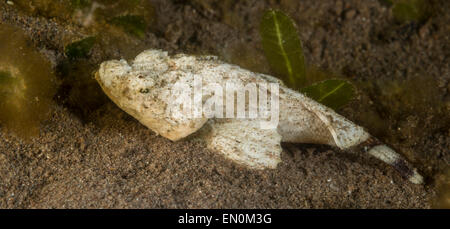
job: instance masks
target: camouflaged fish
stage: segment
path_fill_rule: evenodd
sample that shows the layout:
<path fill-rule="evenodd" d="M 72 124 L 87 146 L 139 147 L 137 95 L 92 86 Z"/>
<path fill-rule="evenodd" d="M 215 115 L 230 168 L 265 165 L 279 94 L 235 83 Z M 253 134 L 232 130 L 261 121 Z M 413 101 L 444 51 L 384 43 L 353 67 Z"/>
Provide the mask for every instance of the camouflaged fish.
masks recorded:
<path fill-rule="evenodd" d="M 195 133 L 205 140 L 208 148 L 239 164 L 255 169 L 276 168 L 281 159 L 281 142 L 326 144 L 343 150 L 365 152 L 395 168 L 403 176 L 411 182 L 417 184 L 423 183 L 423 177 L 403 157 L 368 133 L 361 127 L 353 123 L 329 108 L 299 93 L 284 86 L 281 81 L 273 77 L 243 69 L 238 66 L 225 63 L 212 56 L 196 56 L 181 54 L 170 56 L 166 52 L 159 50 L 146 50 L 137 56 L 130 65 L 124 60 L 114 60 L 103 62 L 95 76 L 103 90 L 119 107 L 156 133 L 173 141 L 177 141 Z M 184 90 L 194 90 L 199 82 L 202 86 L 198 98 L 202 103 L 216 94 L 218 87 L 226 88 L 226 83 L 231 81 L 261 86 L 257 89 L 266 91 L 269 97 L 274 97 L 278 103 L 278 123 L 272 128 L 261 128 L 261 122 L 275 117 L 231 118 L 222 118 L 191 115 L 189 109 L 179 110 L 176 115 L 167 111 L 175 101 L 192 99 L 192 97 L 183 97 L 174 89 L 179 85 L 183 85 Z M 251 110 L 249 98 L 244 97 L 245 111 Z M 277 84 L 276 90 L 268 85 Z"/>

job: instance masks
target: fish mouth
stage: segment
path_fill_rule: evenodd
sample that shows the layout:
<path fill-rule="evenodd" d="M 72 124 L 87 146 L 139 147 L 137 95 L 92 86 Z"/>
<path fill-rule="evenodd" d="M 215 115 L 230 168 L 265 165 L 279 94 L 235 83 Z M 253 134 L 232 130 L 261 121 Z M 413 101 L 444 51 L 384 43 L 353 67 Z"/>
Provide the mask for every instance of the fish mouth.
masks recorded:
<path fill-rule="evenodd" d="M 100 72 L 98 71 L 97 70 L 94 74 L 94 78 L 98 83 L 101 87 L 103 90 L 104 85 L 101 79 Z"/>
<path fill-rule="evenodd" d="M 97 70 L 94 74 L 94 78 L 98 81 L 100 80 L 99 72 Z"/>

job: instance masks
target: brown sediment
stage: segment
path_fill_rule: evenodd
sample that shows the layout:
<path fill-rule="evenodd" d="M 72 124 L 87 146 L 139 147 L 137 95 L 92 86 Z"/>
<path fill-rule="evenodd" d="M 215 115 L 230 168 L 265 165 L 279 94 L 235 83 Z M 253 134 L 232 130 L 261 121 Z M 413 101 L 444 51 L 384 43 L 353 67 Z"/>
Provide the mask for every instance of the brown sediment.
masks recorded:
<path fill-rule="evenodd" d="M 253 171 L 236 165 L 205 149 L 205 145 L 191 138 L 175 143 L 156 135 L 123 112 L 110 102 L 90 113 L 89 121 L 80 121 L 79 114 L 62 102 L 56 104 L 49 120 L 42 122 L 40 136 L 28 142 L 4 132 L 0 131 L 0 207 L 5 208 L 272 208 L 430 208 L 436 192 L 434 184 L 424 186 L 411 184 L 390 168 L 368 156 L 339 153 L 328 147 L 312 145 L 297 145 L 292 153 L 283 150 L 281 164 L 275 170 Z M 263 10 L 270 8 L 282 8 L 298 23 L 305 50 L 305 58 L 309 64 L 341 72 L 347 77 L 367 86 L 377 79 L 394 80 L 425 74 L 429 80 L 436 81 L 437 102 L 444 103 L 448 100 L 449 65 L 444 61 L 448 58 L 448 34 L 445 30 L 450 14 L 438 14 L 412 32 L 391 22 L 389 9 L 375 1 L 282 1 L 278 3 L 255 0 L 241 1 L 231 6 L 216 0 L 214 3 L 224 7 L 224 11 L 214 8 L 208 8 L 208 4 L 196 4 L 154 0 L 156 17 L 140 48 L 160 48 L 174 53 L 213 54 L 250 66 L 252 70 L 269 73 L 259 42 L 258 27 Z M 339 112 L 365 127 L 376 136 L 403 153 L 431 179 L 445 167 L 450 159 L 450 140 L 444 116 L 408 111 L 404 118 L 390 117 L 389 106 L 380 106 L 376 93 L 366 93 L 365 88 L 358 88 L 360 95 L 354 103 Z M 26 15 L 0 0 L 0 21 L 21 28 L 30 38 L 34 46 L 56 65 L 64 60 L 64 39 L 75 40 L 90 34 L 76 24 Z M 104 60 L 136 55 L 140 50 L 129 54 L 116 39 L 110 43 L 106 51 L 94 46 L 89 62 L 96 65 Z M 253 60 L 242 61 L 229 53 L 236 46 L 251 47 Z M 444 0 L 438 2 L 443 8 L 448 8 L 450 3 Z M 351 10 L 357 12 L 350 17 L 345 13 Z M 395 138 L 383 135 L 390 132 Z"/>

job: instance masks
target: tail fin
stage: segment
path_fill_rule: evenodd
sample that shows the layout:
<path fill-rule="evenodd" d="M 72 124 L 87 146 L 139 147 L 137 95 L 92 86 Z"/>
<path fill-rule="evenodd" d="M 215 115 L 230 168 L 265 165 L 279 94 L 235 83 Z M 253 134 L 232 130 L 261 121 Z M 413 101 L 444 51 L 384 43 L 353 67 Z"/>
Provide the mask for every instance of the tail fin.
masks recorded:
<path fill-rule="evenodd" d="M 376 158 L 390 165 L 396 169 L 403 177 L 407 179 L 411 182 L 415 184 L 423 184 L 423 178 L 411 164 L 403 157 L 397 153 L 392 149 L 386 145 L 382 143 L 377 139 L 371 136 L 369 139 L 359 145 L 358 149 L 359 148 Z"/>

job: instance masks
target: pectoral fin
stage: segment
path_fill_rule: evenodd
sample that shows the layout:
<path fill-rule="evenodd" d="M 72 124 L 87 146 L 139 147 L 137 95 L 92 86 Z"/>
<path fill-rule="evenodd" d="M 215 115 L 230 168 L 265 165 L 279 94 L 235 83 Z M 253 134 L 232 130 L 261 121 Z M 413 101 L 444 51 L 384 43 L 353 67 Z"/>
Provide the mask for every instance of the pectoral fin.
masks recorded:
<path fill-rule="evenodd" d="M 216 120 L 212 119 L 207 122 L 202 134 L 205 138 L 209 149 L 220 153 L 230 160 L 254 169 L 276 168 L 277 164 L 281 161 L 281 153 L 282 149 L 280 144 L 281 138 L 276 129 L 269 129 L 267 130 L 261 129 L 259 121 L 254 121 L 234 119 L 222 119 Z"/>

